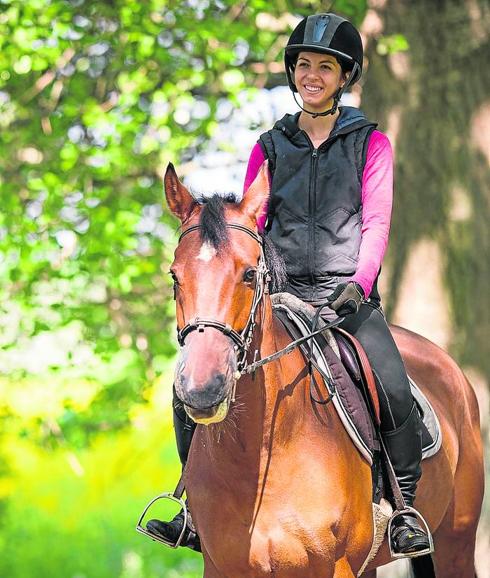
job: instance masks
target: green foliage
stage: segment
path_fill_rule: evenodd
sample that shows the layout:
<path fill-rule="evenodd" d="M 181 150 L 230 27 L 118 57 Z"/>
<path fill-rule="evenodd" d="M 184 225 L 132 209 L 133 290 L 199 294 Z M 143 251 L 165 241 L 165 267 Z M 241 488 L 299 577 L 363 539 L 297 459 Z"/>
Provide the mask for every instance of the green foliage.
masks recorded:
<path fill-rule="evenodd" d="M 322 2 L 280 2 L 272 4 L 257 0 L 241 4 L 234 2 L 183 1 L 170 4 L 166 0 L 99 2 L 79 0 L 0 0 L 0 197 L 3 205 L 0 220 L 0 315 L 12 328 L 0 338 L 0 344 L 5 350 L 19 348 L 19 337 L 30 337 L 79 323 L 80 343 L 88 343 L 102 364 L 114 363 L 113 356 L 122 349 L 126 351 L 120 379 L 101 389 L 83 415 L 75 412 L 71 417 L 83 427 L 103 422 L 112 427 L 124 426 L 129 408 L 144 397 L 147 385 L 159 374 L 159 358 L 172 356 L 175 352 L 170 280 L 166 274 L 175 243 L 175 219 L 164 209 L 161 178 L 169 161 L 184 162 L 203 146 L 216 125 L 216 112 L 220 102 L 229 99 L 234 102 L 239 91 L 254 87 L 257 78 L 252 63 L 269 63 L 282 58 L 281 50 L 296 16 L 326 8 Z M 366 2 L 338 1 L 334 8 L 359 19 L 365 12 Z"/>
<path fill-rule="evenodd" d="M 408 42 L 405 36 L 401 34 L 394 34 L 392 35 L 387 35 L 382 37 L 377 44 L 377 52 L 381 55 L 394 54 L 398 52 L 403 52 L 409 50 Z"/>

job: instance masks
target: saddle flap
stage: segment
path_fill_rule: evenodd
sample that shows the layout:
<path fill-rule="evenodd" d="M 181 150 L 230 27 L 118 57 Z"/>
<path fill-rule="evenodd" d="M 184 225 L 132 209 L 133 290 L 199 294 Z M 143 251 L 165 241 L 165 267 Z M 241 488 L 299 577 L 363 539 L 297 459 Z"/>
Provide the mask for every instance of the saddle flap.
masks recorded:
<path fill-rule="evenodd" d="M 380 409 L 374 373 L 368 361 L 367 356 L 358 340 L 343 330 L 337 328 L 323 333 L 315 339 L 322 354 L 324 363 L 329 365 L 337 390 L 333 403 L 345 428 L 362 455 L 372 464 L 373 452 L 380 448 L 372 420 L 380 420 Z M 315 309 L 291 294 L 279 293 L 272 295 L 274 314 L 281 320 L 293 339 L 311 332 L 311 323 Z M 440 448 L 442 438 L 439 421 L 431 405 L 410 376 L 408 376 L 413 394 L 423 419 L 423 460 L 435 454 Z M 367 385 L 361 388 L 357 385 L 364 380 Z M 316 348 L 312 346 L 312 352 L 316 355 Z M 322 364 L 320 356 L 317 361 Z M 359 374 L 363 380 L 358 379 Z"/>
<path fill-rule="evenodd" d="M 355 379 L 356 381 L 360 381 L 361 377 L 361 371 L 358 363 L 356 359 L 355 355 L 349 342 L 340 332 L 334 332 L 334 336 L 336 340 L 338 347 L 341 360 L 347 369 Z"/>
<path fill-rule="evenodd" d="M 379 398 L 373 372 L 367 356 L 361 344 L 355 337 L 337 326 L 333 331 L 339 345 L 342 358 L 342 350 L 346 356 L 345 361 L 343 357 L 342 361 L 348 369 L 353 366 L 353 375 L 359 375 L 358 380 L 364 383 L 366 392 L 369 398 L 369 402 L 376 424 L 379 426 L 381 422 Z"/>

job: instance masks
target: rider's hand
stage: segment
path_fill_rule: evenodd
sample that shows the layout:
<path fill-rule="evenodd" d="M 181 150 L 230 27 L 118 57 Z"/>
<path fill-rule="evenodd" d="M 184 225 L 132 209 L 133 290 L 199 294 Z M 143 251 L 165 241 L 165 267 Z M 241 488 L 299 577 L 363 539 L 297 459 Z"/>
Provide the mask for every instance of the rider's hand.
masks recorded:
<path fill-rule="evenodd" d="M 359 283 L 353 281 L 346 283 L 339 283 L 331 295 L 327 297 L 327 305 L 336 312 L 339 317 L 343 317 L 349 314 L 356 313 L 358 312 L 361 304 L 364 300 L 364 291 Z"/>

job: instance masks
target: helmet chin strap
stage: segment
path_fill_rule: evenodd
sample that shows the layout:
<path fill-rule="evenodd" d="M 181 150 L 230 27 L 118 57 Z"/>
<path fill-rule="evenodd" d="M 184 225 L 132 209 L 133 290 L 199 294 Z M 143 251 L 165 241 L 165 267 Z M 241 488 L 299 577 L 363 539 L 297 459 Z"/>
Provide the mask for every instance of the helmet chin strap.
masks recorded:
<path fill-rule="evenodd" d="M 321 117 L 333 114 L 337 111 L 339 101 L 341 94 L 338 90 L 333 98 L 334 102 L 333 101 L 333 106 L 329 109 L 325 111 L 321 112 L 313 112 L 306 109 L 302 106 L 299 103 L 296 96 L 296 93 L 293 92 L 293 96 L 296 103 L 301 110 L 306 113 L 310 115 L 314 118 L 321 116 Z"/>
<path fill-rule="evenodd" d="M 359 67 L 358 63 L 354 63 L 354 66 L 347 80 L 343 86 L 337 90 L 333 98 L 333 104 L 331 108 L 325 111 L 321 112 L 313 112 L 306 109 L 300 105 L 296 97 L 296 93 L 294 91 L 293 96 L 296 103 L 301 110 L 306 113 L 311 115 L 313 119 L 319 116 L 322 117 L 335 114 L 337 110 L 339 102 L 343 94 L 350 84 L 350 79 L 354 78 L 356 74 Z"/>

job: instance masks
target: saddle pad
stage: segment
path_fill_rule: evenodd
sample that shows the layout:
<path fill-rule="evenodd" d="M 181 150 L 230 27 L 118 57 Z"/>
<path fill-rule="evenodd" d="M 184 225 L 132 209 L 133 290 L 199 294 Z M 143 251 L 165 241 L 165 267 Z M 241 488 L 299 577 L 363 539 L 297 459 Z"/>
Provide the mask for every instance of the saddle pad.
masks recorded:
<path fill-rule="evenodd" d="M 422 459 L 428 458 L 436 454 L 439 450 L 442 444 L 442 434 L 439 420 L 436 413 L 427 398 L 422 392 L 412 378 L 408 374 L 408 378 L 411 386 L 411 391 L 419 410 L 419 413 L 422 419 Z"/>
<path fill-rule="evenodd" d="M 313 339 L 313 357 L 320 368 L 334 380 L 337 392 L 332 401 L 340 419 L 355 446 L 371 466 L 374 451 L 379 449 L 374 427 L 362 393 L 354 384 L 341 364 L 338 353 L 329 345 L 336 340 L 332 335 L 326 336 L 321 346 L 316 339 Z M 411 377 L 408 376 L 413 396 L 416 402 L 423 421 L 423 433 L 422 437 L 423 449 L 422 459 L 434 456 L 441 447 L 442 439 L 439 421 L 430 403 Z M 315 314 L 313 308 L 309 311 L 305 309 L 305 303 L 288 293 L 286 306 L 284 299 L 273 299 L 273 306 L 275 314 L 280 318 L 290 333 L 292 323 L 298 334 L 291 337 L 296 338 L 309 334 L 311 325 L 305 317 Z M 295 301 L 299 302 L 297 312 Z M 285 323 L 285 316 L 289 322 Z M 325 331 L 330 334 L 330 330 Z"/>

